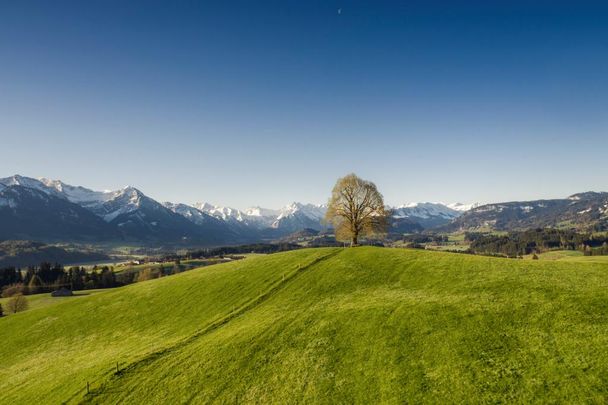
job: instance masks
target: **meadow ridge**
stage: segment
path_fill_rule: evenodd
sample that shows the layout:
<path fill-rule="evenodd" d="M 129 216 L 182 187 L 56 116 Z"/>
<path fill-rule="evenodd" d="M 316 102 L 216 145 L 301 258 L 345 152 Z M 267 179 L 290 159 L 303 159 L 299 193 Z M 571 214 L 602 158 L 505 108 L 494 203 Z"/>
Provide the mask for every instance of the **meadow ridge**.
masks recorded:
<path fill-rule="evenodd" d="M 608 265 L 601 263 L 516 260 L 414 250 L 362 247 L 353 249 L 330 248 L 301 250 L 264 256 L 194 270 L 177 275 L 77 297 L 0 319 L 0 390 L 4 403 L 68 403 L 267 402 L 382 403 L 420 402 L 602 402 L 608 394 L 608 363 L 604 349 L 608 344 Z"/>

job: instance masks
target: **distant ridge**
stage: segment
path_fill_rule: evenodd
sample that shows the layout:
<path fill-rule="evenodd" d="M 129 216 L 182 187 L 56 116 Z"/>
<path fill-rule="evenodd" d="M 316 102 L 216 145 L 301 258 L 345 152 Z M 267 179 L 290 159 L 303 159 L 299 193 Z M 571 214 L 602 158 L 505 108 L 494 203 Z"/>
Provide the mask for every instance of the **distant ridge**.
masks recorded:
<path fill-rule="evenodd" d="M 557 227 L 591 231 L 595 230 L 599 231 L 608 229 L 608 192 L 585 192 L 572 195 L 564 199 L 537 200 L 531 201 L 488 204 L 473 208 L 442 228 L 447 231 L 488 229 L 504 231 L 529 229 L 539 227 Z"/>

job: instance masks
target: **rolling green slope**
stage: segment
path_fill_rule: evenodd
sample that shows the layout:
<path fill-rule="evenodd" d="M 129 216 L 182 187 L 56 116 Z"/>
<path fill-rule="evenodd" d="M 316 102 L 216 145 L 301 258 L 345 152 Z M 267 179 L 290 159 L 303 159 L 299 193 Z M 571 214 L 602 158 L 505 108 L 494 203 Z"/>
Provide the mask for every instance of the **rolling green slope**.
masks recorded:
<path fill-rule="evenodd" d="M 608 268 L 607 264 L 509 260 L 435 252 L 373 248 L 349 249 L 309 249 L 214 266 L 40 308 L 0 320 L 0 402 L 25 403 L 93 402 L 97 403 L 308 402 L 484 402 L 603 402 L 608 396 Z M 86 381 L 91 383 L 91 394 L 86 394 Z"/>

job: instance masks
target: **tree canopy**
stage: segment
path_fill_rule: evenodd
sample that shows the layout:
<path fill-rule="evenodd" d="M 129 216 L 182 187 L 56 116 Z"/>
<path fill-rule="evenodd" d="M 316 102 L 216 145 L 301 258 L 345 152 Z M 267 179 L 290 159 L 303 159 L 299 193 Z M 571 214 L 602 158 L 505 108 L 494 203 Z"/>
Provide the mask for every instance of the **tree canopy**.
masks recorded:
<path fill-rule="evenodd" d="M 364 180 L 352 173 L 339 179 L 333 189 L 325 219 L 335 230 L 336 239 L 342 241 L 350 241 L 353 247 L 359 244 L 359 238 L 379 236 L 386 233 L 389 213 L 385 207 L 382 194 L 378 190 L 374 183 Z"/>

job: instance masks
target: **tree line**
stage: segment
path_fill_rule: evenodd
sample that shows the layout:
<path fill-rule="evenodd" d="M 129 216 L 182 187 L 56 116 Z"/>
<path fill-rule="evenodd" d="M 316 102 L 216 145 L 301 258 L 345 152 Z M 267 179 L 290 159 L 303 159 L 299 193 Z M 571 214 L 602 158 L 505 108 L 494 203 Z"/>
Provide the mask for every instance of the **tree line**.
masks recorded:
<path fill-rule="evenodd" d="M 511 232 L 505 235 L 493 235 L 471 232 L 465 233 L 465 240 L 470 242 L 470 250 L 475 253 L 488 254 L 498 254 L 510 257 L 515 257 L 530 254 L 535 254 L 550 250 L 580 250 L 586 255 L 608 255 L 608 235 L 588 234 L 578 233 L 573 230 L 547 229 L 538 229 L 516 232 Z"/>
<path fill-rule="evenodd" d="M 63 287 L 72 290 L 80 290 L 116 287 L 122 285 L 128 284 L 127 280 L 122 280 L 120 275 L 115 273 L 111 267 L 105 266 L 88 270 L 83 267 L 72 267 L 65 269 L 61 264 L 55 263 L 43 262 L 37 266 L 28 266 L 25 270 L 11 266 L 0 269 L 0 287 L 4 297 L 19 294 L 32 294 L 50 292 Z"/>

